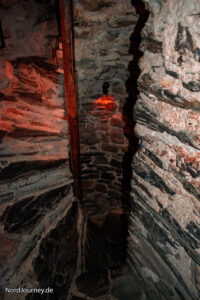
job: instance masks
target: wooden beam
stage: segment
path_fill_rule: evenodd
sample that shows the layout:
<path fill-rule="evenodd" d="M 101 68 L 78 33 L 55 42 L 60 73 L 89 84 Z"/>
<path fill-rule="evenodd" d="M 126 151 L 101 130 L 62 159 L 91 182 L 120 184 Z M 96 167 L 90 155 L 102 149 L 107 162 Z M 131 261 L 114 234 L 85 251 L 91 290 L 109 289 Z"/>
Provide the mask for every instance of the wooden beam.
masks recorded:
<path fill-rule="evenodd" d="M 72 172 L 74 177 L 74 193 L 77 198 L 82 202 L 82 189 L 81 182 L 80 159 L 80 147 L 79 134 L 78 113 L 77 96 L 77 92 L 75 70 L 74 44 L 73 31 L 73 11 L 72 0 L 59 0 L 60 22 L 62 40 L 63 50 L 63 57 L 64 77 L 66 100 L 66 104 L 67 108 L 69 129 L 70 151 L 70 156 Z"/>

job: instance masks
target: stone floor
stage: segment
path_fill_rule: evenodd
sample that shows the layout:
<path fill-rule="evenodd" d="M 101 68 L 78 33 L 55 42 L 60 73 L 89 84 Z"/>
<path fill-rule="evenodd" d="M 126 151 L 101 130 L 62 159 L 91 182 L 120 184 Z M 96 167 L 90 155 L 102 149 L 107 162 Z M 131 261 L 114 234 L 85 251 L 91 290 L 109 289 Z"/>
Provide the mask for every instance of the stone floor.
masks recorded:
<path fill-rule="evenodd" d="M 76 291 L 73 291 L 73 296 L 67 299 L 76 300 L 90 300 L 94 299 L 99 300 L 145 300 L 146 298 L 141 285 L 138 279 L 133 277 L 129 270 L 125 264 L 117 266 L 112 269 L 108 270 L 102 270 L 90 272 L 82 275 L 76 279 Z"/>

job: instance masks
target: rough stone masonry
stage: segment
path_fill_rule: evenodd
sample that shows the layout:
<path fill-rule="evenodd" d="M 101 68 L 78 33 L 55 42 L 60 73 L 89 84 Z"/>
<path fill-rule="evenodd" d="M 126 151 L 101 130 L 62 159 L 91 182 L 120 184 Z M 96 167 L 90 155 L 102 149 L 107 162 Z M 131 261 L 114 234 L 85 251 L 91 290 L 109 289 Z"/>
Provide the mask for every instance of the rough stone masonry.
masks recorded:
<path fill-rule="evenodd" d="M 139 66 L 141 70 L 138 86 L 140 92 L 134 111 L 134 117 L 137 123 L 134 130 L 141 142 L 132 162 L 131 202 L 125 207 L 121 194 L 122 166 L 123 157 L 127 150 L 127 141 L 124 135 L 124 122 L 121 110 L 127 98 L 126 83 L 129 76 L 128 65 L 132 58 L 129 54 L 130 37 L 139 19 L 133 4 L 140 1 L 96 0 L 74 0 L 75 41 L 76 63 L 79 95 L 82 171 L 88 222 L 82 223 L 72 191 L 73 178 L 69 166 L 67 124 L 64 111 L 63 75 L 52 59 L 52 52 L 59 34 L 53 1 L 2 0 L 0 4 L 6 48 L 1 50 L 0 63 L 0 107 L 1 111 L 0 152 L 0 263 L 1 285 L 10 288 L 21 286 L 31 288 L 54 288 L 54 295 L 40 296 L 47 299 L 134 300 L 197 300 L 200 296 L 200 210 L 199 206 L 200 190 L 200 66 L 200 42 L 199 38 L 200 18 L 199 0 L 143 0 L 150 14 L 142 32 L 140 49 L 143 53 Z M 102 94 L 102 83 L 110 81 L 110 93 L 114 99 L 115 105 L 111 111 L 100 105 L 94 105 Z M 124 239 L 121 223 L 124 210 L 129 217 L 128 256 L 128 268 L 121 265 L 125 258 Z M 39 300 L 40 295 L 15 295 L 16 300 Z M 13 295 L 6 294 L 4 300 L 13 300 Z M 85 239 L 80 240 L 80 233 L 83 229 Z M 85 253 L 80 251 L 84 243 Z"/>
<path fill-rule="evenodd" d="M 73 180 L 69 165 L 68 129 L 64 114 L 63 74 L 57 72 L 57 67 L 52 58 L 52 50 L 55 46 L 58 33 L 55 6 L 51 4 L 46 5 L 40 4 L 35 1 L 7 1 L 1 1 L 1 19 L 7 48 L 1 49 L 0 64 L 0 87 L 1 91 L 0 106 L 0 258 L 0 298 L 2 299 L 4 292 L 5 299 L 25 299 L 26 294 L 5 294 L 5 288 L 33 288 L 50 287 L 54 289 L 54 298 L 60 299 L 61 294 L 68 293 L 76 265 L 78 246 L 77 219 L 77 207 L 72 189 Z M 69 245 L 73 251 L 67 254 Z M 66 267 L 69 273 L 66 275 Z M 73 243 L 71 238 L 73 233 Z"/>
<path fill-rule="evenodd" d="M 190 1 L 183 0 L 173 1 L 152 1 L 144 1 L 151 14 L 143 30 L 140 48 L 144 55 L 140 62 L 141 73 L 138 82 L 140 93 L 134 111 L 134 117 L 137 122 L 134 133 L 140 138 L 141 143 L 132 163 L 133 176 L 132 181 L 132 206 L 129 230 L 130 234 L 129 247 L 129 263 L 135 273 L 142 278 L 149 299 L 199 299 L 200 293 L 200 192 L 200 44 L 199 35 L 200 21 L 199 14 L 200 10 L 199 1 L 194 0 Z"/>

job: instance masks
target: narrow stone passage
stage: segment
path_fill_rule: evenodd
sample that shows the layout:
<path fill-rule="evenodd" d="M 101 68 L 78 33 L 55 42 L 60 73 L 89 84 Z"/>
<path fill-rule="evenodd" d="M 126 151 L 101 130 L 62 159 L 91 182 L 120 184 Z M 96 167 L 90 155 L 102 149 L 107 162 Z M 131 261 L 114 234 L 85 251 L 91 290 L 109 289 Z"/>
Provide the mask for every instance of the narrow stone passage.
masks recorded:
<path fill-rule="evenodd" d="M 199 0 L 159 0 L 95 0 L 60 0 L 65 8 L 73 4 L 70 17 L 63 18 L 66 27 L 73 23 L 70 31 L 71 41 L 60 29 L 59 1 L 49 0 L 0 0 L 1 25 L 0 32 L 0 299 L 7 300 L 198 300 L 200 293 L 200 208 L 199 204 L 200 186 L 200 156 L 199 73 L 200 51 L 199 28 Z M 80 145 L 73 147 L 75 136 L 68 125 L 72 120 L 70 109 L 65 107 L 65 99 L 70 99 L 76 100 L 79 116 L 79 125 L 76 118 L 75 127 L 80 129 Z M 83 190 L 77 184 L 74 168 L 76 160 L 71 157 L 80 157 L 80 166 L 76 165 L 80 173 Z M 64 84 L 64 66 L 67 59 L 77 69 L 68 69 L 70 79 Z M 63 43 L 75 52 L 71 60 L 64 50 Z M 68 81 L 77 79 L 77 89 L 68 90 Z M 65 38 L 62 44 L 61 34 Z"/>
<path fill-rule="evenodd" d="M 131 74 L 127 81 L 127 85 L 125 90 L 125 84 L 116 90 L 112 85 L 113 62 L 117 62 L 120 57 L 111 57 L 111 65 L 107 64 L 107 71 L 102 76 L 102 81 L 111 79 L 111 87 L 107 92 L 108 95 L 96 94 L 97 100 L 84 101 L 80 110 L 81 163 L 82 169 L 83 201 L 88 217 L 88 222 L 86 228 L 86 241 L 84 257 L 85 267 L 85 274 L 82 274 L 76 281 L 79 294 L 76 289 L 76 295 L 87 295 L 91 299 L 94 297 L 100 299 L 139 299 L 142 295 L 141 286 L 137 278 L 133 278 L 126 264 L 127 252 L 128 219 L 130 210 L 129 203 L 130 199 L 131 163 L 133 154 L 137 151 L 138 145 L 138 140 L 133 133 L 133 108 L 138 94 L 137 83 L 139 72 L 138 62 L 142 54 L 139 50 L 140 38 L 140 33 L 148 17 L 148 12 L 140 1 L 136 4 L 136 11 L 139 15 L 138 21 L 136 15 L 133 17 L 137 20 L 134 31 L 131 36 L 131 45 L 127 43 L 126 53 L 133 55 L 133 60 L 129 64 L 129 70 Z M 131 26 L 125 19 L 118 25 L 119 31 L 122 26 Z M 118 38 L 118 43 L 115 52 L 123 41 L 123 36 L 121 42 Z M 83 67 L 77 63 L 77 68 L 87 68 L 87 66 Z M 96 69 L 91 63 L 89 70 Z M 88 52 L 88 61 L 93 57 Z M 98 38 L 95 33 L 94 40 L 94 44 Z M 104 61 L 109 54 L 108 53 L 103 56 Z M 127 7 L 124 12 L 124 15 L 131 13 L 126 11 Z M 79 81 L 79 87 L 81 90 L 81 81 Z M 127 91 L 129 95 L 125 100 Z M 90 44 L 91 53 L 93 49 Z M 78 22 L 78 16 L 75 21 Z M 116 10 L 122 7 L 118 5 L 119 6 Z M 128 62 L 126 68 L 128 70 Z M 134 6 L 132 10 L 134 13 Z"/>

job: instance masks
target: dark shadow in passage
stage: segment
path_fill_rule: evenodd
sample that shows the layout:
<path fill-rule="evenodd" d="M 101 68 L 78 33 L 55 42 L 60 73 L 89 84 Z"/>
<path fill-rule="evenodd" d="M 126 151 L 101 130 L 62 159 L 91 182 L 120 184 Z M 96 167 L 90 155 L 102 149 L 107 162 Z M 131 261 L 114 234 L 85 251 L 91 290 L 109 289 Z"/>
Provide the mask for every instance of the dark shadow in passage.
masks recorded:
<path fill-rule="evenodd" d="M 132 161 L 134 154 L 138 151 L 139 142 L 138 138 L 134 134 L 134 127 L 136 123 L 133 118 L 134 107 L 137 100 L 139 94 L 138 85 L 138 79 L 141 72 L 139 65 L 139 61 L 143 54 L 139 49 L 141 41 L 141 32 L 144 27 L 149 15 L 149 11 L 145 8 L 145 4 L 140 0 L 132 0 L 132 5 L 134 6 L 139 17 L 138 21 L 130 38 L 130 44 L 129 53 L 133 55 L 133 60 L 129 64 L 128 69 L 130 73 L 130 76 L 126 83 L 126 88 L 128 96 L 125 104 L 123 108 L 123 120 L 125 123 L 124 134 L 127 139 L 129 144 L 128 149 L 123 158 L 123 170 L 122 189 L 122 193 L 125 204 L 129 211 L 130 205 L 129 200 L 130 202 L 131 183 L 132 177 Z M 125 234 L 126 238 L 128 235 L 128 216 L 126 213 L 123 217 L 123 221 Z"/>

